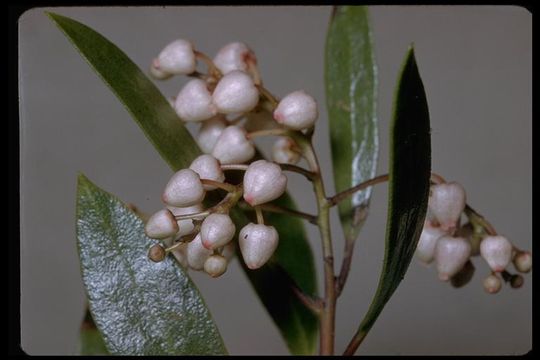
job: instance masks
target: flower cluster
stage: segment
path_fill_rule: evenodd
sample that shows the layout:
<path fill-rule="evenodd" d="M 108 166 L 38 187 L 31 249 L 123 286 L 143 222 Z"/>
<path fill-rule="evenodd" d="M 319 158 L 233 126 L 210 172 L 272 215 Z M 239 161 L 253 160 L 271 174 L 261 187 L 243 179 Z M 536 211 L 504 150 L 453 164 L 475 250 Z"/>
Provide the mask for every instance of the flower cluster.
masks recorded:
<path fill-rule="evenodd" d="M 416 254 L 420 261 L 427 264 L 435 261 L 439 279 L 443 281 L 451 281 L 456 286 L 461 286 L 469 280 L 475 270 L 470 258 L 476 256 L 480 256 L 485 260 L 491 271 L 483 283 L 485 291 L 489 293 L 497 293 L 502 287 L 501 278 L 509 283 L 514 288 L 521 287 L 524 278 L 520 275 L 512 275 L 506 269 L 512 263 L 517 271 L 523 273 L 529 272 L 532 266 L 532 258 L 531 253 L 517 249 L 506 237 L 498 235 L 486 221 L 466 204 L 466 194 L 464 188 L 457 182 L 444 182 L 431 185 L 428 207 L 428 214 L 416 250 Z M 470 221 L 460 227 L 461 216 L 464 212 Z"/>
<path fill-rule="evenodd" d="M 256 269 L 262 266 L 270 259 L 278 245 L 279 235 L 273 226 L 265 225 L 261 205 L 275 200 L 284 193 L 287 185 L 287 178 L 279 164 L 293 165 L 300 160 L 301 152 L 295 141 L 287 135 L 288 131 L 301 131 L 313 127 L 318 115 L 316 100 L 303 91 L 294 91 L 278 102 L 262 85 L 255 55 L 251 49 L 243 43 L 235 42 L 224 46 L 213 59 L 196 50 L 190 42 L 185 40 L 176 40 L 167 45 L 151 63 L 150 74 L 157 80 L 167 79 L 174 75 L 187 75 L 192 77 L 170 103 L 181 121 L 201 123 L 195 140 L 204 154 L 196 158 L 187 169 L 181 169 L 171 177 L 162 194 L 162 200 L 166 207 L 152 215 L 147 221 L 145 231 L 148 236 L 163 242 L 152 247 L 149 252 L 150 259 L 161 262 L 170 251 L 184 267 L 196 270 L 203 270 L 213 277 L 223 275 L 235 250 L 234 240 L 237 230 L 229 215 L 230 211 L 241 199 L 257 213 L 257 223 L 250 223 L 238 231 L 238 244 L 245 263 L 249 269 Z M 256 152 L 253 139 L 259 135 L 265 135 L 269 129 L 272 135 L 280 135 L 272 148 L 273 161 L 261 160 L 252 161 Z M 203 203 L 207 193 L 219 189 L 228 193 L 218 204 L 205 209 Z M 243 182 L 236 184 L 226 181 L 225 170 L 244 170 Z M 207 65 L 207 73 L 197 71 L 198 59 Z"/>

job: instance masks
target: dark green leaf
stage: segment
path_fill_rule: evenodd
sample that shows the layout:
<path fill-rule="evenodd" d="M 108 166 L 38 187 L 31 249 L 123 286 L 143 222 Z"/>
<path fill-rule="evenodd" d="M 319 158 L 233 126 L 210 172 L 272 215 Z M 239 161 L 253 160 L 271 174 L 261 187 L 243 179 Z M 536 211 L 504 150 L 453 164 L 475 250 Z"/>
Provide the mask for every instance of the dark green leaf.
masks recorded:
<path fill-rule="evenodd" d="M 343 191 L 375 176 L 377 167 L 378 147 L 378 133 L 376 107 L 377 87 L 377 72 L 367 6 L 338 6 L 334 11 L 327 36 L 325 67 L 326 96 L 329 119 L 334 180 L 336 192 Z M 350 242 L 355 240 L 366 218 L 372 189 L 370 187 L 339 203 L 339 214 L 345 236 Z"/>
<path fill-rule="evenodd" d="M 156 87 L 132 61 L 117 47 L 101 35 L 88 27 L 74 20 L 55 14 L 48 14 L 62 30 L 93 68 L 110 87 L 126 107 L 151 142 L 174 171 L 187 167 L 201 152 L 196 143 L 180 121 L 168 102 Z M 259 284 L 259 278 L 250 275 L 251 270 L 245 269 L 248 276 L 261 300 L 278 326 L 290 349 L 294 354 L 312 353 L 315 348 L 318 328 L 316 318 L 294 296 L 287 284 L 276 283 L 271 293 L 263 291 L 265 284 Z M 301 220 L 278 214 L 271 216 L 272 224 L 278 229 L 281 239 L 275 258 L 278 264 L 289 272 L 299 286 L 307 292 L 316 292 L 315 270 L 311 250 L 305 236 Z M 240 210 L 234 210 L 232 214 L 238 228 L 249 221 Z M 263 267 L 266 273 L 276 278 L 280 275 L 271 267 Z M 286 195 L 282 201 L 288 201 L 290 206 L 294 208 L 292 201 Z M 279 311 L 275 311 L 277 304 L 281 307 Z"/>
<path fill-rule="evenodd" d="M 90 310 L 86 308 L 84 317 L 83 321 L 81 325 L 80 334 L 80 355 L 107 355 L 109 354 L 102 336 L 95 324 L 91 315 Z"/>
<path fill-rule="evenodd" d="M 148 249 L 157 242 L 145 236 L 143 222 L 116 198 L 100 189 L 81 174 L 78 179 L 77 226 L 78 246 L 83 279 L 94 320 L 102 334 L 108 349 L 112 354 L 154 355 L 227 354 L 220 335 L 198 291 L 189 278 L 170 256 L 158 264 L 150 261 L 147 255 Z"/>
<path fill-rule="evenodd" d="M 430 122 L 426 97 L 423 84 L 418 71 L 412 46 L 408 52 L 402 68 L 400 77 L 395 94 L 394 115 L 390 130 L 390 143 L 389 180 L 388 191 L 389 197 L 384 262 L 377 290 L 371 305 L 360 327 L 360 332 L 367 333 L 405 275 L 416 248 L 423 225 L 426 213 L 430 182 L 431 162 Z"/>

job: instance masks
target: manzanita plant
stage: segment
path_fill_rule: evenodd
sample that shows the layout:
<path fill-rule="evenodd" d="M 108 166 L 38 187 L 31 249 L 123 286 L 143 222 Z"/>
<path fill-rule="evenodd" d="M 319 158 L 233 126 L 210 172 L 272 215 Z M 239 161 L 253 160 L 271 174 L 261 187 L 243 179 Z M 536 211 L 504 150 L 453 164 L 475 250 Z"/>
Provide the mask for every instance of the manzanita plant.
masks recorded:
<path fill-rule="evenodd" d="M 322 181 L 322 171 L 312 139 L 320 115 L 317 100 L 299 88 L 280 98 L 264 87 L 255 53 L 243 42 L 226 43 L 212 59 L 187 39 L 175 39 L 149 59 L 149 71 L 141 71 L 120 49 L 95 31 L 70 18 L 52 13 L 48 14 L 122 102 L 174 173 L 162 191 L 163 207 L 150 216 L 125 205 L 80 174 L 78 182 L 77 233 L 82 274 L 90 305 L 82 327 L 82 352 L 143 355 L 228 354 L 223 341 L 198 290 L 189 277 L 189 271 L 203 271 L 213 278 L 223 275 L 235 255 L 293 354 L 313 354 L 317 348 L 321 355 L 334 355 L 336 303 L 347 281 L 355 242 L 367 217 L 372 186 L 388 181 L 389 199 L 384 262 L 377 290 L 371 305 L 343 353 L 354 354 L 404 276 L 414 253 L 423 263 L 435 262 L 439 278 L 459 288 L 471 280 L 475 269 L 470 257 L 481 255 L 490 270 L 483 286 L 488 293 L 499 292 L 504 281 L 514 288 L 522 286 L 523 277 L 508 270 L 511 263 L 520 274 L 532 270 L 532 254 L 517 248 L 466 202 L 466 190 L 459 184 L 431 172 L 430 122 L 426 97 L 412 47 L 407 51 L 397 83 L 390 135 L 388 174 L 376 176 L 378 137 L 376 106 L 377 75 L 367 9 L 363 7 L 345 6 L 333 10 L 326 45 L 326 96 L 336 191 L 332 196 Z M 287 192 L 287 175 L 290 171 L 303 175 L 312 186 L 317 205 L 316 215 L 299 210 Z M 313 258 L 304 233 L 302 220 L 319 227 L 322 248 L 324 287 L 321 296 L 317 293 Z M 344 234 L 344 255 L 337 273 L 329 214 L 337 206 Z M 173 99 L 165 98 L 145 73 L 157 81 L 181 75 L 191 78 Z M 255 142 L 261 137 L 274 137 L 271 159 L 264 159 Z M 186 129 L 186 121 L 201 124 L 195 138 Z"/>

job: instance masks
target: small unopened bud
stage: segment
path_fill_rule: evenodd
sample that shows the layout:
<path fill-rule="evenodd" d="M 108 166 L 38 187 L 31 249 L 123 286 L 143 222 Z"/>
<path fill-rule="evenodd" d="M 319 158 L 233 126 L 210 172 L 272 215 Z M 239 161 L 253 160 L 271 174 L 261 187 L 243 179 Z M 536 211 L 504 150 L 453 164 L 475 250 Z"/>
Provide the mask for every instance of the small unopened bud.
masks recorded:
<path fill-rule="evenodd" d="M 430 226 L 429 222 L 425 222 L 416 250 L 416 255 L 420 260 L 426 264 L 430 264 L 434 258 L 436 245 L 439 238 L 448 234 L 442 230 L 438 227 L 434 227 Z"/>
<path fill-rule="evenodd" d="M 225 214 L 220 214 L 214 213 L 206 217 L 201 226 L 201 238 L 203 246 L 208 249 L 215 249 L 224 245 L 231 241 L 235 234 L 236 228 L 230 217 Z"/>
<path fill-rule="evenodd" d="M 217 140 L 223 131 L 228 125 L 228 123 L 222 114 L 220 114 L 208 120 L 203 122 L 199 130 L 197 137 L 197 142 L 202 151 L 207 154 L 211 154 Z"/>
<path fill-rule="evenodd" d="M 178 116 L 183 120 L 189 122 L 203 121 L 209 119 L 217 114 L 217 110 L 212 102 L 212 95 L 208 90 L 205 82 L 199 79 L 192 79 L 184 86 L 177 96 L 175 102 L 175 109 Z"/>
<path fill-rule="evenodd" d="M 256 63 L 256 58 L 253 52 L 246 44 L 239 42 L 234 42 L 226 45 L 219 50 L 213 61 L 218 68 L 224 75 L 235 70 L 248 71 L 248 62 Z"/>
<path fill-rule="evenodd" d="M 259 100 L 259 91 L 255 86 L 252 78 L 244 72 L 235 70 L 223 76 L 217 85 L 212 95 L 214 104 L 219 112 L 224 114 L 241 113 L 247 112 L 253 109 L 257 104 Z"/>
<path fill-rule="evenodd" d="M 460 237 L 442 236 L 437 242 L 435 250 L 435 257 L 439 279 L 443 281 L 447 281 L 461 270 L 469 258 L 471 249 L 469 242 L 465 239 Z"/>
<path fill-rule="evenodd" d="M 166 206 L 172 212 L 174 216 L 201 213 L 204 209 L 201 203 L 195 205 L 187 207 L 182 207 Z M 179 226 L 179 230 L 177 234 L 177 238 L 190 234 L 194 229 L 193 219 L 185 219 L 183 220 L 177 220 L 178 226 Z M 201 219 L 205 217 L 203 216 L 194 219 Z"/>
<path fill-rule="evenodd" d="M 190 165 L 190 169 L 194 171 L 199 175 L 201 179 L 206 179 L 221 182 L 225 181 L 225 177 L 220 165 L 219 161 L 214 157 L 208 154 L 204 154 L 196 158 Z M 207 185 L 203 185 L 204 189 L 208 191 L 215 190 L 216 188 L 215 186 Z"/>
<path fill-rule="evenodd" d="M 246 202 L 252 206 L 262 204 L 278 198 L 285 192 L 287 184 L 287 177 L 282 171 L 280 166 L 272 162 L 264 160 L 259 160 L 250 164 L 244 175 L 244 192 L 243 196 Z"/>
<path fill-rule="evenodd" d="M 162 196 L 163 202 L 168 205 L 180 207 L 185 207 L 194 205 L 201 202 L 204 199 L 205 193 L 203 186 L 197 173 L 190 169 L 182 169 L 173 175 L 166 186 Z"/>
<path fill-rule="evenodd" d="M 303 91 L 296 91 L 289 94 L 282 99 L 279 103 L 273 114 L 274 119 L 279 123 L 289 128 L 296 130 L 301 130 L 313 126 L 318 116 L 317 104 L 314 98 Z"/>
<path fill-rule="evenodd" d="M 218 277 L 222 275 L 226 271 L 227 267 L 227 259 L 221 255 L 214 254 L 207 258 L 204 264 L 204 271 L 212 277 Z"/>
<path fill-rule="evenodd" d="M 155 58 L 152 62 L 151 66 L 150 67 L 150 74 L 154 79 L 159 80 L 165 80 L 173 76 L 173 74 L 171 73 L 166 72 L 161 69 L 160 63 L 158 58 Z"/>
<path fill-rule="evenodd" d="M 431 186 L 428 204 L 430 211 L 433 214 L 443 230 L 451 233 L 455 230 L 457 223 L 466 204 L 466 197 L 464 188 L 458 182 L 450 182 Z"/>
<path fill-rule="evenodd" d="M 521 251 L 516 254 L 516 255 L 513 260 L 513 263 L 517 271 L 518 271 L 522 273 L 527 273 L 531 270 L 532 266 L 532 255 L 530 252 L 526 251 Z"/>
<path fill-rule="evenodd" d="M 512 275 L 510 279 L 510 284 L 513 289 L 521 288 L 524 282 L 524 277 L 518 274 L 514 274 L 516 275 Z"/>
<path fill-rule="evenodd" d="M 502 282 L 501 282 L 500 278 L 495 275 L 491 274 L 485 278 L 483 282 L 483 286 L 485 291 L 490 294 L 494 294 L 499 292 L 502 286 Z"/>
<path fill-rule="evenodd" d="M 154 262 L 160 262 L 164 260 L 166 256 L 166 252 L 164 248 L 159 244 L 156 244 L 149 248 L 148 257 L 149 259 Z"/>
<path fill-rule="evenodd" d="M 173 213 L 167 209 L 162 209 L 151 216 L 146 223 L 145 228 L 145 232 L 148 237 L 156 239 L 164 239 L 175 235 L 179 231 L 179 227 Z"/>
<path fill-rule="evenodd" d="M 294 140 L 288 137 L 279 137 L 275 142 L 272 148 L 272 158 L 275 162 L 285 164 L 296 164 L 300 159 L 300 153 L 294 150 L 295 147 L 298 147 Z"/>
<path fill-rule="evenodd" d="M 242 128 L 232 125 L 234 126 L 229 126 L 223 130 L 216 143 L 212 151 L 212 155 L 219 160 L 221 164 L 227 164 L 242 163 L 251 159 L 255 154 L 255 149 L 252 141 L 247 138 L 246 133 Z"/>
<path fill-rule="evenodd" d="M 271 258 L 278 245 L 279 239 L 278 234 L 274 227 L 260 224 L 256 224 L 250 223 L 241 229 L 239 236 L 239 244 L 242 255 L 247 267 L 253 270 L 261 267 Z"/>
<path fill-rule="evenodd" d="M 179 39 L 172 42 L 165 47 L 158 56 L 159 66 L 158 68 L 163 72 L 180 75 L 185 74 L 189 74 L 195 71 L 196 65 L 196 60 L 192 44 L 188 41 L 181 39 Z"/>
<path fill-rule="evenodd" d="M 502 272 L 509 264 L 511 260 L 513 247 L 511 243 L 505 237 L 501 236 L 486 236 L 482 241 L 480 245 L 480 251 L 481 255 L 491 268 L 495 272 Z"/>
<path fill-rule="evenodd" d="M 205 248 L 202 243 L 200 234 L 198 234 L 192 241 L 188 243 L 186 252 L 187 254 L 187 260 L 190 268 L 194 270 L 200 271 L 204 268 L 204 264 L 207 258 L 212 255 L 213 251 Z"/>

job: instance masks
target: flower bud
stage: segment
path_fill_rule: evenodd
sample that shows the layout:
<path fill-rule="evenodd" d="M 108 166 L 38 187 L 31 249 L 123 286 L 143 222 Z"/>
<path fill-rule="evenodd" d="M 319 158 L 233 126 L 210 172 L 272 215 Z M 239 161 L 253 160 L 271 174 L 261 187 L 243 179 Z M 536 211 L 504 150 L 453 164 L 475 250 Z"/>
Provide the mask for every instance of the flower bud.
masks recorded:
<path fill-rule="evenodd" d="M 448 234 L 442 230 L 438 227 L 434 227 L 430 226 L 428 222 L 426 222 L 423 229 L 415 252 L 417 256 L 420 260 L 426 264 L 430 264 L 433 260 L 435 253 L 436 244 L 438 239 L 443 236 Z"/>
<path fill-rule="evenodd" d="M 204 207 L 200 203 L 195 205 L 187 207 L 181 207 L 167 206 L 167 208 L 174 214 L 172 215 L 176 216 L 199 213 L 203 211 Z M 177 225 L 178 223 L 179 230 L 177 234 L 176 239 L 189 234 L 192 233 L 194 228 L 193 219 L 202 219 L 205 217 L 203 216 L 191 219 L 177 220 Z"/>
<path fill-rule="evenodd" d="M 180 207 L 188 207 L 200 203 L 204 199 L 205 193 L 203 186 L 197 173 L 190 169 L 182 169 L 173 175 L 166 186 L 162 196 L 163 202 L 168 205 Z"/>
<path fill-rule="evenodd" d="M 219 50 L 213 61 L 220 71 L 225 75 L 234 70 L 247 71 L 248 69 L 248 60 L 256 64 L 256 58 L 253 52 L 246 44 L 239 42 L 234 42 L 226 45 Z"/>
<path fill-rule="evenodd" d="M 183 243 L 177 247 L 171 251 L 171 252 L 176 259 L 179 264 L 185 269 L 189 268 L 188 267 L 187 254 L 187 243 Z"/>
<path fill-rule="evenodd" d="M 500 279 L 495 275 L 492 274 L 490 275 L 484 279 L 483 284 L 484 289 L 487 293 L 494 294 L 499 292 L 502 286 L 502 283 Z"/>
<path fill-rule="evenodd" d="M 154 262 L 160 262 L 164 260 L 166 256 L 166 252 L 164 248 L 159 244 L 156 244 L 149 248 L 148 257 L 149 259 Z"/>
<path fill-rule="evenodd" d="M 206 179 L 221 182 L 225 181 L 225 177 L 220 165 L 219 161 L 211 155 L 206 154 L 198 157 L 190 164 L 190 169 L 194 171 L 198 174 L 201 179 Z M 207 185 L 202 185 L 206 191 L 216 190 L 216 186 Z"/>
<path fill-rule="evenodd" d="M 192 241 L 188 243 L 186 252 L 187 254 L 187 259 L 189 267 L 193 269 L 198 271 L 204 269 L 204 264 L 207 258 L 213 254 L 213 251 L 206 249 L 203 245 L 201 241 L 201 236 L 199 233 Z"/>
<path fill-rule="evenodd" d="M 204 263 L 204 271 L 212 277 L 218 277 L 222 275 L 226 271 L 227 267 L 227 262 L 226 258 L 221 255 L 212 255 L 208 257 Z"/>
<path fill-rule="evenodd" d="M 439 238 L 435 249 L 435 257 L 439 279 L 443 281 L 447 281 L 461 270 L 469 258 L 471 249 L 469 242 L 466 239 L 459 237 L 444 236 Z"/>
<path fill-rule="evenodd" d="M 513 274 L 510 279 L 510 284 L 513 289 L 521 288 L 524 282 L 524 277 L 518 274 Z"/>
<path fill-rule="evenodd" d="M 252 78 L 244 72 L 235 70 L 222 77 L 218 83 L 212 95 L 214 104 L 219 112 L 224 114 L 237 113 L 243 113 L 252 110 L 257 104 L 259 100 L 259 91 L 255 86 Z"/>
<path fill-rule="evenodd" d="M 258 224 L 250 223 L 241 229 L 239 236 L 239 244 L 242 255 L 247 267 L 253 270 L 263 266 L 270 258 L 272 256 L 278 245 L 279 239 L 278 234 L 274 227 Z"/>
<path fill-rule="evenodd" d="M 244 130 L 238 126 L 232 125 L 225 128 L 217 140 L 215 145 L 212 151 L 212 155 L 219 160 L 221 164 L 232 164 L 245 162 L 251 159 L 255 154 L 255 149 L 252 141 L 247 138 Z"/>
<path fill-rule="evenodd" d="M 164 239 L 175 235 L 179 231 L 179 227 L 173 214 L 167 209 L 162 209 L 151 216 L 146 223 L 145 228 L 145 232 L 148 237 L 156 239 Z"/>
<path fill-rule="evenodd" d="M 205 248 L 213 250 L 226 244 L 231 241 L 235 234 L 236 228 L 230 217 L 225 214 L 221 214 L 213 213 L 206 217 L 201 226 L 201 237 L 202 243 Z"/>
<path fill-rule="evenodd" d="M 160 63 L 158 58 L 155 58 L 152 62 L 151 66 L 150 67 L 150 73 L 151 77 L 157 80 L 165 80 L 173 76 L 173 74 L 166 72 L 161 69 Z"/>
<path fill-rule="evenodd" d="M 452 233 L 456 229 L 457 223 L 466 204 L 466 197 L 464 188 L 458 182 L 450 182 L 431 186 L 428 205 L 431 212 L 439 223 L 442 230 Z"/>
<path fill-rule="evenodd" d="M 272 158 L 276 163 L 289 164 L 296 164 L 300 159 L 300 153 L 293 150 L 297 145 L 294 140 L 288 137 L 279 137 L 275 142 L 272 148 Z"/>
<path fill-rule="evenodd" d="M 254 206 L 268 202 L 278 198 L 285 192 L 287 184 L 287 177 L 283 173 L 280 166 L 272 162 L 264 160 L 259 160 L 250 164 L 245 173 L 243 182 L 244 188 L 244 192 L 243 196 L 246 202 L 252 206 Z"/>
<path fill-rule="evenodd" d="M 192 79 L 184 86 L 177 96 L 175 102 L 175 109 L 177 114 L 183 121 L 190 122 L 203 121 L 209 119 L 217 114 L 217 110 L 212 102 L 212 96 L 203 80 L 197 79 Z"/>
<path fill-rule="evenodd" d="M 313 126 L 318 116 L 317 104 L 314 98 L 302 91 L 296 91 L 289 94 L 280 101 L 273 114 L 274 119 L 279 123 L 289 128 L 296 130 L 302 130 Z"/>
<path fill-rule="evenodd" d="M 513 247 L 511 243 L 505 237 L 501 236 L 486 236 L 482 241 L 480 245 L 480 251 L 481 255 L 488 264 L 491 269 L 495 272 L 502 272 L 509 264 L 511 260 Z"/>
<path fill-rule="evenodd" d="M 532 266 L 532 255 L 530 252 L 526 251 L 521 251 L 516 254 L 516 255 L 513 260 L 513 263 L 517 271 L 518 271 L 522 273 L 527 273 L 531 270 Z"/>
<path fill-rule="evenodd" d="M 180 75 L 185 74 L 189 74 L 195 71 L 196 65 L 196 60 L 192 44 L 189 41 L 178 39 L 167 45 L 161 52 L 158 57 L 158 69 L 163 72 L 167 73 Z"/>
<path fill-rule="evenodd" d="M 228 123 L 222 114 L 220 114 L 208 120 L 203 122 L 199 130 L 197 137 L 197 142 L 202 151 L 207 154 L 211 154 L 217 140 L 223 131 L 228 125 Z"/>

